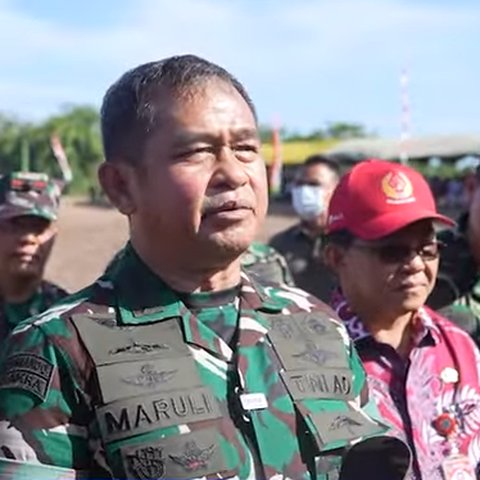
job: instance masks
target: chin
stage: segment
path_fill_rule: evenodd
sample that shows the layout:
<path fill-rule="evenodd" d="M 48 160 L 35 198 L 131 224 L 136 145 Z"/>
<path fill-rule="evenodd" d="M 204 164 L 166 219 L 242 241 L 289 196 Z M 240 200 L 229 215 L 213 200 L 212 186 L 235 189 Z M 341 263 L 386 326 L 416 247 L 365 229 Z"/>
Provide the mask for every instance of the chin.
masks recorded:
<path fill-rule="evenodd" d="M 29 277 L 42 275 L 43 269 L 39 262 L 21 262 L 14 265 L 11 269 L 12 274 L 19 276 L 27 276 Z"/>
<path fill-rule="evenodd" d="M 206 240 L 210 243 L 216 245 L 218 249 L 227 250 L 231 250 L 240 253 L 248 249 L 251 243 L 255 240 L 257 231 L 249 225 L 248 227 L 239 225 L 239 226 L 228 228 L 221 231 L 214 232 L 207 236 Z"/>
<path fill-rule="evenodd" d="M 400 306 L 402 310 L 406 313 L 408 312 L 412 312 L 416 311 L 423 306 L 424 306 L 426 298 L 422 296 L 423 297 L 414 298 L 410 298 L 406 299 L 402 302 Z"/>

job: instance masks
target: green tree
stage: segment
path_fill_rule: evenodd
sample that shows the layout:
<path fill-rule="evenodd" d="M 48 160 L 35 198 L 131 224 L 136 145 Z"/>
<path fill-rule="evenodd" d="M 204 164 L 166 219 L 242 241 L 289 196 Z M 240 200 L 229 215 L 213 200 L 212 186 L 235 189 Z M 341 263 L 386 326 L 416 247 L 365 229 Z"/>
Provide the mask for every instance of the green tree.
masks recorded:
<path fill-rule="evenodd" d="M 50 146 L 50 139 L 53 134 L 58 135 L 65 151 L 73 172 L 73 180 L 70 191 L 85 191 L 96 182 L 96 168 L 102 159 L 102 151 L 99 116 L 95 108 L 88 106 L 65 106 L 60 114 L 51 117 L 45 121 L 35 125 L 22 122 L 15 118 L 0 116 L 0 174 L 12 170 L 19 169 L 21 165 L 22 144 L 26 142 L 29 150 L 30 164 L 30 169 L 34 171 L 44 171 L 54 176 L 60 176 L 59 168 Z"/>
<path fill-rule="evenodd" d="M 362 138 L 366 137 L 370 135 L 362 124 L 357 123 L 339 122 L 333 122 L 328 124 L 326 131 L 327 136 L 332 138 L 339 139 Z"/>

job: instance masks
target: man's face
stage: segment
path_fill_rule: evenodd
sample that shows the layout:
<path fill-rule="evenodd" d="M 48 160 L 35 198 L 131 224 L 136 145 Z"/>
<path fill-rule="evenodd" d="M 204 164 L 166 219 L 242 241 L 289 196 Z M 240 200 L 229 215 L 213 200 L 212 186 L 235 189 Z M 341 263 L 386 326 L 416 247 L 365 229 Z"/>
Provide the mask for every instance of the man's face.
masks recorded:
<path fill-rule="evenodd" d="M 299 172 L 295 182 L 295 186 L 308 185 L 316 187 L 321 187 L 321 199 L 324 207 L 322 213 L 314 219 L 307 222 L 323 227 L 326 225 L 328 206 L 333 192 L 338 182 L 338 176 L 328 165 L 320 164 L 315 165 L 304 166 Z"/>
<path fill-rule="evenodd" d="M 161 93 L 156 100 L 159 111 L 163 111 L 161 125 L 148 139 L 140 168 L 136 170 L 133 196 L 135 205 L 134 211 L 130 216 L 133 240 L 137 237 L 151 252 L 160 249 L 182 259 L 209 267 L 212 263 L 230 261 L 244 251 L 254 239 L 266 213 L 268 200 L 265 165 L 260 155 L 260 144 L 255 119 L 246 102 L 233 87 L 221 82 L 209 82 L 189 96 L 177 97 L 168 92 Z"/>
<path fill-rule="evenodd" d="M 6 281 L 17 279 L 24 277 L 29 278 L 42 276 L 46 262 L 50 254 L 56 232 L 56 225 L 48 220 L 34 216 L 21 216 L 0 221 L 0 276 Z"/>
<path fill-rule="evenodd" d="M 438 268 L 438 248 L 431 220 L 422 220 L 406 227 L 391 235 L 376 241 L 365 242 L 357 240 L 343 252 L 343 256 L 337 267 L 342 289 L 352 307 L 357 310 L 375 312 L 380 315 L 384 311 L 389 317 L 415 311 L 424 304 L 434 285 Z"/>

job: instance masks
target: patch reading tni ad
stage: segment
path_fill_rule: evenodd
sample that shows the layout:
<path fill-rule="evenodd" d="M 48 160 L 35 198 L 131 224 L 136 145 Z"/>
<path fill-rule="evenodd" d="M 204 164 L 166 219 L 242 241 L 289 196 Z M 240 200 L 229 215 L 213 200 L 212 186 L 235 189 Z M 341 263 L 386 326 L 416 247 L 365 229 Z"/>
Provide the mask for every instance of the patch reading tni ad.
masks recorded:
<path fill-rule="evenodd" d="M 37 355 L 33 354 L 22 353 L 13 355 L 6 361 L 3 372 L 0 377 L 0 389 L 12 388 L 21 389 L 34 395 L 42 401 L 45 400 L 50 387 L 51 380 L 53 375 L 54 365 L 47 360 Z"/>

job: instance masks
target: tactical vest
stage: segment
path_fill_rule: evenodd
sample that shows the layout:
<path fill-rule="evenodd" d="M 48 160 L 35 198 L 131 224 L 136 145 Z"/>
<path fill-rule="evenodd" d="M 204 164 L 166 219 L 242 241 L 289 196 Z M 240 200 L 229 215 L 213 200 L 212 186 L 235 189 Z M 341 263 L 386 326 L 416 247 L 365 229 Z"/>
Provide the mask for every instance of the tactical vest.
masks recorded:
<path fill-rule="evenodd" d="M 178 318 L 140 325 L 118 326 L 114 315 L 73 315 L 72 320 L 95 365 L 99 402 L 94 408 L 108 463 L 116 478 L 139 479 L 200 479 L 208 475 L 219 478 L 239 478 L 238 454 L 235 446 L 242 435 L 232 411 L 240 416 L 253 410 L 269 408 L 270 402 L 266 391 L 244 392 L 240 397 L 240 409 L 235 410 L 232 404 L 237 399 L 224 400 L 228 394 L 225 381 L 225 397 L 221 399 L 215 396 L 211 386 L 201 381 L 195 357 L 206 351 L 186 344 Z M 337 326 L 320 313 L 304 313 L 270 316 L 271 327 L 266 338 L 278 363 L 281 377 L 298 414 L 302 418 L 318 454 L 315 458 L 316 479 L 367 478 L 339 476 L 341 461 L 339 450 L 359 439 L 383 433 L 387 429 L 361 412 L 357 400 L 358 392 L 354 392 L 352 373 L 345 347 Z M 250 449 L 261 465 L 262 448 L 261 444 Z M 261 468 L 250 479 L 266 478 Z M 282 442 L 281 438 L 272 438 L 270 442 Z M 251 424 L 255 431 L 258 424 L 254 420 Z M 383 478 L 400 479 L 403 475 Z M 360 472 L 353 467 L 354 476 Z M 213 381 L 219 382 L 222 378 L 216 377 Z"/>

